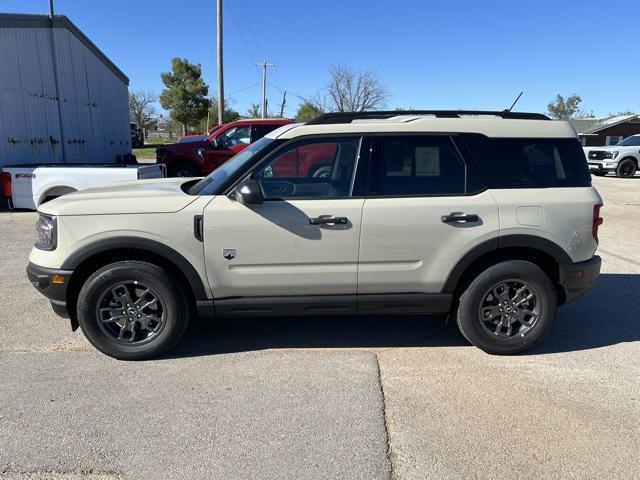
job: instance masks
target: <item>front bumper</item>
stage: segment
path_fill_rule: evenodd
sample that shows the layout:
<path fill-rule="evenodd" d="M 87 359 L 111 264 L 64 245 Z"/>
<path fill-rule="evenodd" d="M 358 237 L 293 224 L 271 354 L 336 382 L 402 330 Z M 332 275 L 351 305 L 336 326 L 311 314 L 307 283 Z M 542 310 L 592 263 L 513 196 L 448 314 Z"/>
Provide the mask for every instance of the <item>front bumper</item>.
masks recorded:
<path fill-rule="evenodd" d="M 578 298 L 594 286 L 600 273 L 601 263 L 601 258 L 598 256 L 594 256 L 588 261 L 571 264 L 563 264 L 559 265 L 559 282 L 565 293 L 565 304 L 570 302 Z"/>
<path fill-rule="evenodd" d="M 27 275 L 29 280 L 39 292 L 49 299 L 55 313 L 64 318 L 69 318 L 69 313 L 67 309 L 67 287 L 73 271 L 67 270 L 52 269 L 39 266 L 29 262 L 27 269 Z"/>
<path fill-rule="evenodd" d="M 619 162 L 593 161 L 588 161 L 588 167 L 591 172 L 606 173 L 615 171 Z"/>

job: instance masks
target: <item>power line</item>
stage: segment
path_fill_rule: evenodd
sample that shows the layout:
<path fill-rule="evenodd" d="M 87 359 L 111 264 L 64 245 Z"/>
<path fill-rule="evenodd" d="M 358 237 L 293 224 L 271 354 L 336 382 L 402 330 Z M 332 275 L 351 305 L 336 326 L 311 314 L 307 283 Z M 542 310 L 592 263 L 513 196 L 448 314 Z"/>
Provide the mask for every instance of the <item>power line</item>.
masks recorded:
<path fill-rule="evenodd" d="M 286 91 L 287 93 L 292 95 L 304 101 L 308 100 L 307 99 L 307 98 L 294 92 L 289 89 L 286 89 L 272 82 L 267 82 L 269 85 L 277 89 L 281 92 L 282 92 Z"/>
<path fill-rule="evenodd" d="M 224 0 L 225 5 L 230 14 L 233 23 L 242 41 L 244 47 L 251 61 L 251 63 L 255 63 L 254 56 L 250 50 L 247 42 L 239 27 L 232 10 L 230 7 L 228 1 Z"/>
<path fill-rule="evenodd" d="M 253 40 L 253 44 L 258 54 L 262 53 L 258 43 L 255 36 L 253 27 L 250 21 L 250 17 L 247 12 L 244 2 L 244 0 L 239 1 L 241 9 L 248 27 L 249 27 L 249 31 L 251 39 Z"/>
<path fill-rule="evenodd" d="M 243 88 L 236 90 L 227 93 L 227 95 L 230 95 L 244 91 L 257 86 L 260 85 L 261 82 L 257 82 L 253 84 Z"/>

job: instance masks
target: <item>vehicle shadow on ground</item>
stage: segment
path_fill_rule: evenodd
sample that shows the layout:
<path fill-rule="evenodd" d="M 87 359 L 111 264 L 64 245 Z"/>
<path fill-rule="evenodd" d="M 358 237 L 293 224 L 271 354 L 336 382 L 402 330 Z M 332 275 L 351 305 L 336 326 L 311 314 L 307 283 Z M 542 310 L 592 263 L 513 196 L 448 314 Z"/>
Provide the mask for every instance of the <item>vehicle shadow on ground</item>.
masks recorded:
<path fill-rule="evenodd" d="M 314 317 L 223 319 L 193 322 L 179 345 L 168 355 L 172 358 L 186 357 L 268 349 L 305 348 L 363 348 L 453 346 L 469 346 L 468 342 L 461 336 L 452 318 L 446 325 L 444 316 L 350 316 L 346 317 Z M 542 343 L 525 354 L 548 354 L 598 348 L 626 342 L 640 341 L 640 310 L 637 305 L 640 292 L 640 275 L 602 274 L 596 286 L 582 298 L 559 309 L 559 315 L 551 331 Z"/>
<path fill-rule="evenodd" d="M 544 341 L 527 354 L 543 354 L 599 348 L 622 343 L 640 341 L 640 274 L 601 274 L 596 285 L 593 289 L 576 301 L 560 308 L 558 317 L 553 327 Z"/>

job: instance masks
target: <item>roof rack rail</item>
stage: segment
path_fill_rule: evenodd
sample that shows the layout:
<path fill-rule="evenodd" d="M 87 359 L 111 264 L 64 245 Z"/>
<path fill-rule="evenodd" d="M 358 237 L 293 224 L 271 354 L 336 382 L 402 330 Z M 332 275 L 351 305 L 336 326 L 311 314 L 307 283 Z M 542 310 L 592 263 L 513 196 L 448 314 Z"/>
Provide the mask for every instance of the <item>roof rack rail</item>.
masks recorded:
<path fill-rule="evenodd" d="M 551 120 L 546 115 L 538 113 L 512 112 L 507 110 L 499 111 L 454 110 L 397 110 L 395 111 L 376 111 L 354 112 L 338 112 L 322 114 L 307 122 L 307 125 L 349 123 L 358 119 L 386 119 L 402 115 L 432 115 L 438 118 L 458 118 L 462 115 L 497 116 L 506 119 L 547 120 Z"/>

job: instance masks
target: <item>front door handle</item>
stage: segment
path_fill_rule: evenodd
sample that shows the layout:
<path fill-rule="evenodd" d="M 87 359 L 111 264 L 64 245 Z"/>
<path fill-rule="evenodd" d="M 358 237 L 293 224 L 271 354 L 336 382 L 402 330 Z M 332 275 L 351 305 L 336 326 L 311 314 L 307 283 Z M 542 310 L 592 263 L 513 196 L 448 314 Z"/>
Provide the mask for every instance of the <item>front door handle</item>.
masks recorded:
<path fill-rule="evenodd" d="M 313 218 L 309 218 L 309 223 L 312 225 L 333 224 L 346 225 L 348 222 L 348 218 L 344 217 L 338 217 L 326 215 L 321 216 Z"/>
<path fill-rule="evenodd" d="M 453 212 L 448 215 L 442 215 L 440 220 L 444 223 L 463 222 L 478 222 L 480 217 L 476 214 L 468 214 L 461 212 Z"/>

